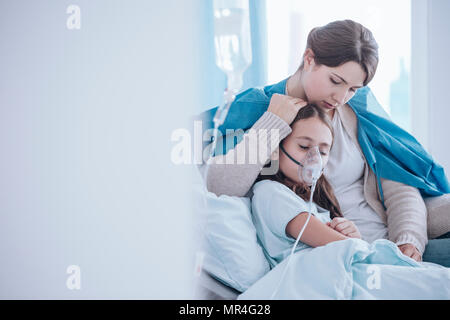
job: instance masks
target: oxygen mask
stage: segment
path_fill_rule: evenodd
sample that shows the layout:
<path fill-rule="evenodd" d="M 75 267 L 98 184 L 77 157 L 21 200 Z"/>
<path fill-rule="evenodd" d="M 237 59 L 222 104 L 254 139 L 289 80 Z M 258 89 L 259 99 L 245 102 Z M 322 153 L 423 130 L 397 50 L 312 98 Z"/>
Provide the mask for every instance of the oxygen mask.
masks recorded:
<path fill-rule="evenodd" d="M 314 146 L 309 148 L 307 153 L 302 163 L 296 160 L 290 155 L 287 152 L 280 143 L 280 148 L 285 155 L 291 160 L 298 165 L 298 174 L 299 180 L 304 182 L 308 186 L 313 186 L 317 181 L 320 177 L 323 171 L 323 167 L 322 158 L 318 146 Z"/>

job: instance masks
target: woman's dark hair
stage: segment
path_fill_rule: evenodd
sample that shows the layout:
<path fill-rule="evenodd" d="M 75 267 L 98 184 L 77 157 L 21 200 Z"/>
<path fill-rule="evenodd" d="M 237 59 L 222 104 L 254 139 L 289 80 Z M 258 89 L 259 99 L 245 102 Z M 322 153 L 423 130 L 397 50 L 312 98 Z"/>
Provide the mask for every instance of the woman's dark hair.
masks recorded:
<path fill-rule="evenodd" d="M 313 201 L 319 206 L 330 211 L 330 218 L 338 217 L 342 217 L 341 209 L 330 184 L 323 174 L 318 179 L 313 197 Z M 279 169 L 275 175 L 263 175 L 261 174 L 257 177 L 256 182 L 264 180 L 271 180 L 276 181 L 285 185 L 293 191 L 300 197 L 307 202 L 310 200 L 310 195 L 311 189 L 292 180 L 283 174 L 283 172 Z M 327 114 L 323 110 L 312 104 L 308 104 L 308 105 L 300 109 L 296 117 L 290 126 L 292 126 L 298 121 L 310 118 L 317 118 L 327 125 L 331 132 L 334 139 L 334 134 L 331 122 Z M 270 167 L 270 163 L 265 166 Z M 283 143 L 284 140 L 279 143 Z"/>
<path fill-rule="evenodd" d="M 358 23 L 351 20 L 344 20 L 340 21 L 335 21 L 321 27 L 317 27 L 311 30 L 308 36 L 306 48 L 310 48 L 314 54 L 314 59 L 316 64 L 331 67 L 336 67 L 350 61 L 354 61 L 360 65 L 366 73 L 366 78 L 363 85 L 365 86 L 374 78 L 378 63 L 378 45 L 370 30 Z M 299 68 L 303 70 L 303 61 Z"/>

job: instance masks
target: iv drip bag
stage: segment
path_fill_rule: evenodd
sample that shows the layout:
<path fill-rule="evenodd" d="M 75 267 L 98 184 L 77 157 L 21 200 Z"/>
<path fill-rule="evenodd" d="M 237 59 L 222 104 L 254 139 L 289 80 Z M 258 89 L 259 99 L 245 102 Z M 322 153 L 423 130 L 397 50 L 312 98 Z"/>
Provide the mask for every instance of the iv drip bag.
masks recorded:
<path fill-rule="evenodd" d="M 243 83 L 242 76 L 247 67 L 251 64 L 252 60 L 251 43 L 248 0 L 214 0 L 214 37 L 216 64 L 227 76 L 228 80 L 227 90 L 237 93 L 241 88 Z"/>

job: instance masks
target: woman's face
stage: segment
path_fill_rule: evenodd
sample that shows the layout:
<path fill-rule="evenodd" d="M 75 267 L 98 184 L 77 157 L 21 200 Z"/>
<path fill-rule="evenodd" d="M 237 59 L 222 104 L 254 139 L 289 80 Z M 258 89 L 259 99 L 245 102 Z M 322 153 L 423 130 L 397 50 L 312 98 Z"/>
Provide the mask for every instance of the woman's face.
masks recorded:
<path fill-rule="evenodd" d="M 308 102 L 315 104 L 326 112 L 333 112 L 335 108 L 342 106 L 352 98 L 358 88 L 362 87 L 366 77 L 366 74 L 363 69 L 358 63 L 351 61 L 343 64 L 337 67 L 328 67 L 324 65 L 316 65 L 314 60 L 311 56 L 305 55 L 304 68 L 301 77 L 301 83 Z"/>
<path fill-rule="evenodd" d="M 290 156 L 299 162 L 303 164 L 308 151 L 311 147 L 318 146 L 322 159 L 322 164 L 324 168 L 328 161 L 329 154 L 332 143 L 332 134 L 328 126 L 317 117 L 303 119 L 298 121 L 293 124 L 291 134 L 283 140 L 283 147 Z M 279 156 L 279 161 L 280 170 L 288 177 L 292 180 L 300 184 L 303 184 L 298 175 L 298 165 L 286 156 L 287 155 L 280 151 Z"/>

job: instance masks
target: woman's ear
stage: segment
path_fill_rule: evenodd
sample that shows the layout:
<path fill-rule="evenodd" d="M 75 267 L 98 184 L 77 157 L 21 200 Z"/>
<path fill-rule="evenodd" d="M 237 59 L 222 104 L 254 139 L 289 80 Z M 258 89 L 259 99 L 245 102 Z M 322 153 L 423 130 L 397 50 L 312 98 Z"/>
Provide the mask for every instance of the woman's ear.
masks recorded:
<path fill-rule="evenodd" d="M 314 62 L 315 57 L 314 53 L 311 48 L 307 48 L 304 53 L 303 58 L 303 65 L 305 70 L 310 70 L 315 64 L 315 60 Z"/>

